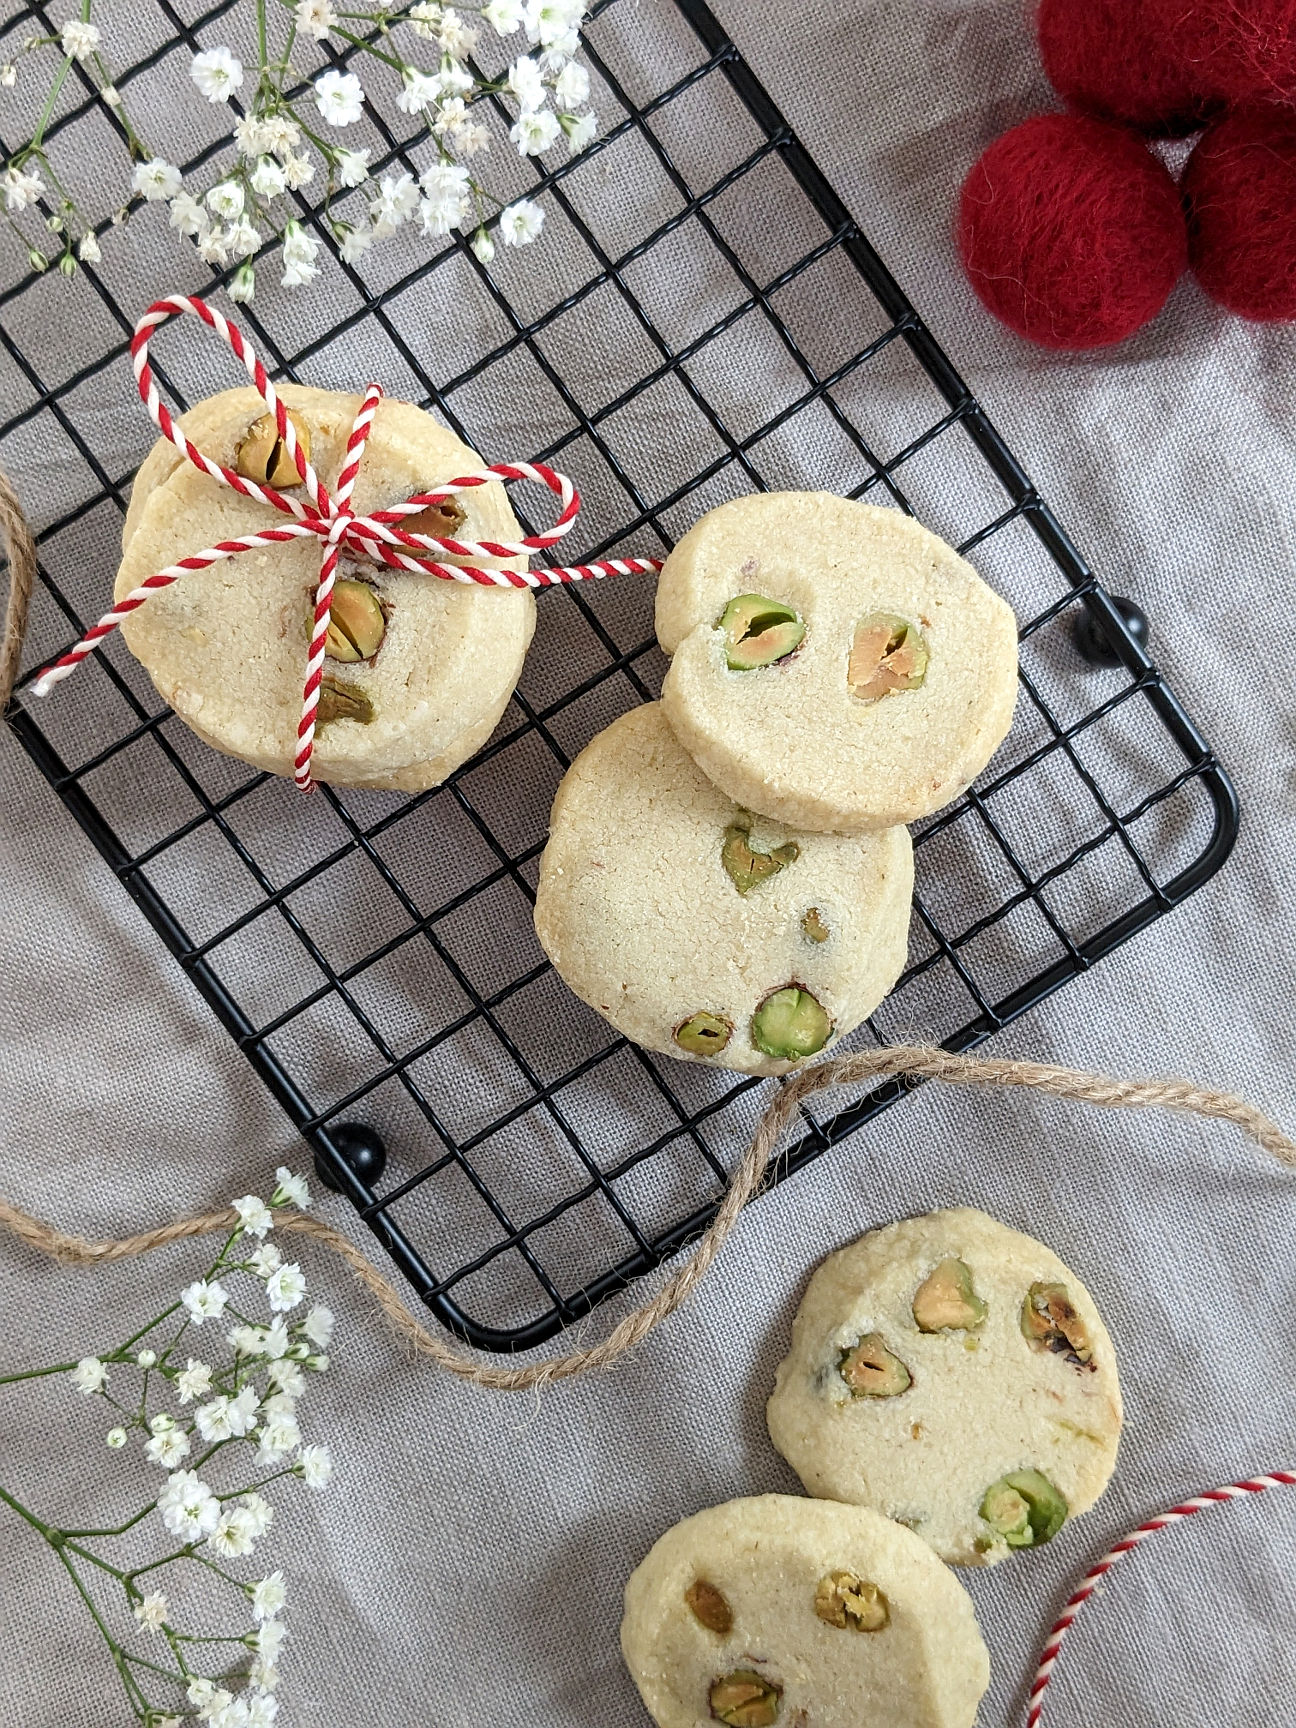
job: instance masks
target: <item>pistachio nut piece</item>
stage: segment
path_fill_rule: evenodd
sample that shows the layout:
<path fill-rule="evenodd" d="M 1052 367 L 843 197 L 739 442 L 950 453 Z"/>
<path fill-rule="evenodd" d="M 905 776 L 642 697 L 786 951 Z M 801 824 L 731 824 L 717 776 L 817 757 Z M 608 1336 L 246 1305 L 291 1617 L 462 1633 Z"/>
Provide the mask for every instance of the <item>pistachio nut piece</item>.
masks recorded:
<path fill-rule="evenodd" d="M 457 538 L 466 518 L 466 512 L 456 498 L 450 497 L 425 507 L 417 513 L 406 516 L 396 525 L 406 531 L 431 537 Z"/>
<path fill-rule="evenodd" d="M 382 606 L 371 584 L 351 579 L 336 581 L 333 591 L 325 651 L 328 657 L 347 663 L 355 663 L 369 658 L 376 653 L 385 635 L 386 621 Z"/>
<path fill-rule="evenodd" d="M 704 1628 L 724 1637 L 731 1631 L 733 1623 L 733 1612 L 722 1592 L 708 1581 L 699 1577 L 685 1591 L 684 1600 L 695 1618 Z"/>
<path fill-rule="evenodd" d="M 748 828 L 738 821 L 727 828 L 721 850 L 722 864 L 739 894 L 745 896 L 759 883 L 776 874 L 799 858 L 800 848 L 796 842 L 788 842 L 768 852 L 762 852 L 751 847 Z"/>
<path fill-rule="evenodd" d="M 847 1571 L 837 1571 L 823 1577 L 817 1586 L 814 1604 L 815 1614 L 828 1625 L 860 1632 L 877 1632 L 886 1628 L 890 1618 L 888 1600 L 878 1586 Z"/>
<path fill-rule="evenodd" d="M 732 1023 L 724 1017 L 700 1010 L 673 1029 L 673 1040 L 680 1048 L 692 1054 L 703 1056 L 712 1056 L 722 1051 L 728 1043 L 733 1031 Z"/>
<path fill-rule="evenodd" d="M 912 1386 L 912 1377 L 907 1367 L 886 1345 L 880 1333 L 874 1332 L 862 1337 L 841 1353 L 837 1370 L 854 1398 L 888 1398 L 900 1395 Z"/>
<path fill-rule="evenodd" d="M 876 701 L 890 692 L 917 689 L 925 679 L 929 657 L 927 645 L 916 625 L 898 615 L 879 613 L 867 616 L 857 624 L 848 663 L 847 680 L 851 693 L 863 701 Z"/>
<path fill-rule="evenodd" d="M 288 454 L 286 445 L 280 438 L 275 414 L 266 413 L 253 422 L 235 449 L 235 470 L 242 476 L 278 489 L 288 489 L 303 484 L 294 460 Z M 299 416 L 289 411 L 287 416 L 294 428 L 298 446 L 306 460 L 310 459 L 310 437 L 308 429 Z"/>
<path fill-rule="evenodd" d="M 802 931 L 807 940 L 816 944 L 821 944 L 829 939 L 830 931 L 818 907 L 812 907 L 804 915 L 801 922 Z"/>
<path fill-rule="evenodd" d="M 317 727 L 339 720 L 351 720 L 368 725 L 375 717 L 374 708 L 368 697 L 358 688 L 343 683 L 325 675 L 321 680 L 316 721 Z"/>
<path fill-rule="evenodd" d="M 987 1315 L 987 1305 L 975 1293 L 971 1271 L 961 1259 L 954 1257 L 943 1259 L 917 1289 L 912 1302 L 913 1317 L 920 1331 L 928 1333 L 957 1330 L 974 1330 L 983 1325 Z"/>
<path fill-rule="evenodd" d="M 1085 1324 L 1071 1301 L 1068 1289 L 1064 1284 L 1038 1281 L 1031 1285 L 1022 1306 L 1021 1331 L 1033 1348 L 1060 1354 L 1078 1367 L 1092 1371 L 1097 1367 L 1093 1359 L 1093 1347 Z"/>
<path fill-rule="evenodd" d="M 733 1728 L 770 1728 L 777 1721 L 781 1705 L 782 1687 L 776 1682 L 765 1678 L 753 1670 L 739 1669 L 714 1681 L 708 1691 L 711 1716 Z"/>
<path fill-rule="evenodd" d="M 753 1044 L 765 1054 L 778 1059 L 799 1060 L 817 1053 L 827 1042 L 833 1030 L 833 1022 L 818 1000 L 799 984 L 791 983 L 772 992 L 761 1001 L 752 1017 L 751 1036 Z"/>
<path fill-rule="evenodd" d="M 805 625 L 794 609 L 761 595 L 743 594 L 731 600 L 716 623 L 726 636 L 726 663 L 730 670 L 743 671 L 769 666 L 791 655 L 800 645 L 805 635 Z"/>
<path fill-rule="evenodd" d="M 1025 1548 L 1038 1546 L 1051 1540 L 1066 1522 L 1069 1508 L 1066 1499 L 1053 1483 L 1038 1470 L 1029 1469 L 1012 1473 L 1000 1479 L 987 1490 L 980 1505 L 980 1515 L 1010 1548 Z"/>

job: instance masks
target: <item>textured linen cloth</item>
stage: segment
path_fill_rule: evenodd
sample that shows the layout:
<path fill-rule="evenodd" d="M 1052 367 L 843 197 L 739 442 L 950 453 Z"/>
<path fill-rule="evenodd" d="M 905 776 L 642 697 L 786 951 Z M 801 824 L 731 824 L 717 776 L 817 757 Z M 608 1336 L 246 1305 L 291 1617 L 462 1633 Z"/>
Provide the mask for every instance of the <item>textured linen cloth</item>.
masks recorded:
<path fill-rule="evenodd" d="M 616 1649 L 623 1581 L 655 1538 L 678 1517 L 731 1496 L 798 1488 L 767 1440 L 762 1410 L 804 1278 L 823 1255 L 873 1224 L 945 1204 L 973 1204 L 1044 1239 L 1085 1278 L 1119 1347 L 1129 1423 L 1114 1481 L 1100 1505 L 1046 1550 L 967 1579 L 994 1661 L 983 1724 L 1021 1723 L 1037 1648 L 1070 1586 L 1109 1542 L 1156 1508 L 1227 1479 L 1293 1463 L 1293 1178 L 1226 1128 L 1162 1115 L 1101 1114 L 1023 1094 L 948 1093 L 929 1086 L 765 1199 L 743 1221 L 700 1294 L 611 1374 L 514 1397 L 463 1386 L 404 1354 L 330 1258 L 302 1253 L 313 1287 L 339 1314 L 333 1369 L 303 1409 L 313 1435 L 334 1447 L 340 1480 L 327 1495 L 287 1494 L 264 1554 L 290 1581 L 281 1718 L 303 1728 L 382 1722 L 386 1728 L 460 1728 L 519 1720 L 541 1728 L 638 1728 L 646 1719 Z M 1202 892 L 998 1038 L 994 1050 L 1120 1073 L 1184 1074 L 1245 1093 L 1290 1128 L 1296 1126 L 1291 969 L 1296 797 L 1291 676 L 1293 336 L 1227 319 L 1185 281 L 1159 322 L 1113 353 L 1059 359 L 1025 347 L 984 316 L 960 275 L 949 235 L 955 191 L 972 159 L 999 130 L 1050 103 L 1016 0 L 726 0 L 724 21 L 1112 590 L 1137 594 L 1151 616 L 1157 659 L 1238 782 L 1245 816 L 1236 855 Z M 287 1122 L 20 749 L 0 747 L 6 911 L 0 929 L 4 1048 L 0 1191 L 66 1229 L 115 1235 L 267 1186 L 277 1162 L 306 1163 Z M 1154 1538 L 1076 1627 L 1048 1702 L 1056 1728 L 1151 1722 L 1270 1724 L 1296 1715 L 1294 1496 L 1281 1491 Z M 102 1728 L 128 1718 L 105 1652 L 48 1550 L 19 1520 L 0 1515 L 0 1721 L 32 1728 Z M 56 1360 L 126 1332 L 195 1274 L 197 1248 L 91 1272 L 65 1270 L 0 1240 L 0 1368 Z M 92 1522 L 109 1513 L 103 1413 L 60 1385 L 0 1390 L 0 1480 L 49 1517 Z M 39 527 L 70 510 L 85 489 L 46 429 L 0 450 Z M 122 366 L 80 392 L 70 411 L 121 473 L 148 442 Z M 180 250 L 138 219 L 118 238 L 115 291 L 132 308 L 185 273 Z M 364 325 L 316 369 L 319 383 L 352 384 L 371 369 Z M 536 447 L 535 406 L 520 400 L 498 424 L 495 455 Z M 79 332 L 18 322 L 15 334 L 35 360 Z M 321 330 L 348 310 L 325 282 L 300 315 Z M 120 8 L 131 44 L 146 44 L 157 21 L 143 3 Z M 66 636 L 45 608 L 36 623 L 44 649 Z M 107 591 L 112 551 L 106 535 L 90 547 Z M 220 387 L 230 376 L 214 358 L 191 386 Z M 664 0 L 641 0 L 644 33 L 663 23 Z M 341 1201 L 324 1199 L 323 1215 L 361 1236 Z M 755 214 L 776 242 L 783 214 L 777 203 Z M 612 1322 L 615 1303 L 578 1331 L 591 1339 Z M 684 306 L 692 285 L 676 280 L 663 300 Z M 808 456 L 799 483 L 823 478 Z"/>

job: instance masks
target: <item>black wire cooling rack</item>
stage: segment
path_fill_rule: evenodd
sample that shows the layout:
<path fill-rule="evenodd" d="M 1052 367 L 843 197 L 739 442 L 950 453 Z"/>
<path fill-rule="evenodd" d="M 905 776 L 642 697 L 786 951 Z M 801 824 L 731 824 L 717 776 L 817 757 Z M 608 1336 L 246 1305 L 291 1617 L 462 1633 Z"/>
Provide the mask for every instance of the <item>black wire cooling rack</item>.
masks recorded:
<path fill-rule="evenodd" d="M 603 132 L 596 146 L 537 181 L 549 215 L 545 243 L 482 269 L 458 238 L 401 252 L 395 240 L 354 269 L 332 260 L 313 300 L 267 294 L 238 315 L 279 375 L 351 389 L 370 376 L 433 408 L 491 459 L 532 454 L 572 472 L 587 499 L 588 556 L 667 547 L 705 507 L 757 487 L 824 487 L 909 509 L 971 555 L 1023 618 L 1020 710 L 1010 739 L 973 791 L 916 833 L 917 890 L 909 966 L 897 990 L 852 1042 L 919 1036 L 961 1050 L 977 1044 L 1174 906 L 1221 866 L 1236 834 L 1235 797 L 1209 749 L 930 332 L 701 0 L 604 0 L 586 30 Z M 12 703 L 8 721 L 53 787 L 419 1296 L 448 1327 L 477 1346 L 504 1351 L 539 1344 L 701 1231 L 771 1085 L 639 1052 L 567 994 L 535 943 L 530 908 L 552 791 L 576 751 L 619 711 L 657 694 L 663 664 L 651 632 L 651 584 L 631 581 L 541 595 L 538 637 L 514 701 L 492 742 L 442 788 L 414 797 L 323 789 L 313 798 L 206 750 L 172 717 L 116 640 L 49 704 Z M 46 660 L 103 607 L 129 476 L 98 450 L 96 404 L 129 389 L 125 341 L 142 303 L 111 273 L 116 235 L 69 317 L 66 286 L 24 274 L 0 285 L 0 335 L 7 388 L 0 457 L 36 441 L 58 465 L 65 511 L 40 533 L 43 583 L 31 652 Z M 117 81 L 125 91 L 184 86 L 191 52 L 230 28 L 232 0 L 187 18 L 160 0 L 152 44 Z M 893 1082 L 806 1126 L 770 1177 L 786 1177 L 900 1096 Z M 160 339 L 158 375 L 181 403 L 232 381 Z M 370 140 L 382 166 L 411 167 L 408 139 L 374 118 Z M 112 124 L 87 91 L 68 102 L 51 130 Z M 52 32 L 42 6 L 21 7 L 8 30 Z M 187 173 L 216 155 L 215 140 L 195 149 Z M 318 210 L 299 194 L 301 218 L 321 229 Z"/>

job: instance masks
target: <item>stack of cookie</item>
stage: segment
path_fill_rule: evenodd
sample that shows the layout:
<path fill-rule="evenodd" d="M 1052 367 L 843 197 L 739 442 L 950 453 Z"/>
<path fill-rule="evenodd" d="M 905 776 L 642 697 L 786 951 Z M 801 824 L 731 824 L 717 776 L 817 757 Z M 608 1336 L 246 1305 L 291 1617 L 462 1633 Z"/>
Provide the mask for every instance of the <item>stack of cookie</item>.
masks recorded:
<path fill-rule="evenodd" d="M 625 715 L 594 740 L 573 764 L 556 797 L 536 902 L 536 929 L 545 950 L 574 993 L 645 1048 L 750 1073 L 775 1075 L 830 1047 L 873 1011 L 895 983 L 906 958 L 913 864 L 906 824 L 929 815 L 963 793 L 1009 730 L 1016 696 L 1016 626 L 1011 610 L 948 545 L 903 514 L 821 493 L 769 493 L 736 500 L 710 512 L 682 539 L 661 570 L 656 613 L 658 640 L 672 658 L 660 701 Z"/>
<path fill-rule="evenodd" d="M 1045 1543 L 1097 1500 L 1112 1473 L 1123 1418 L 1113 1346 L 1092 1298 L 1074 1274 L 1044 1245 L 977 1212 L 958 1208 L 887 1226 L 827 1258 L 810 1280 L 767 1408 L 770 1435 L 815 1500 L 777 1494 L 737 1500 L 688 1517 L 658 1541 L 627 1583 L 623 1655 L 659 1728 L 776 1728 L 972 1728 L 990 1668 L 970 1601 L 948 1565 L 985 1566 Z"/>

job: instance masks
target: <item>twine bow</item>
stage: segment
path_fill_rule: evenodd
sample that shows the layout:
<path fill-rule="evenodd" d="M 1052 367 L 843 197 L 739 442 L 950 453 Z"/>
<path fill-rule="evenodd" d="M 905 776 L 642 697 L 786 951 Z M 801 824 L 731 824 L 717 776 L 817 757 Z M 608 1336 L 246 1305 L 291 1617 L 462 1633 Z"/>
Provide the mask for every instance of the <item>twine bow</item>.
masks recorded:
<path fill-rule="evenodd" d="M 498 587 L 539 588 L 614 575 L 657 571 L 663 561 L 650 558 L 606 559 L 583 565 L 524 571 L 437 562 L 438 555 L 470 560 L 526 558 L 557 543 L 574 526 L 581 504 L 572 480 L 541 463 L 497 463 L 367 516 L 357 516 L 349 506 L 362 455 L 383 390 L 377 383 L 368 385 L 347 441 L 345 463 L 331 495 L 299 445 L 293 424 L 253 346 L 231 322 L 196 297 L 175 295 L 155 301 L 138 321 L 130 345 L 139 394 L 160 432 L 197 468 L 213 480 L 292 519 L 286 524 L 222 541 L 152 575 L 113 606 L 70 650 L 43 671 L 32 688 L 43 697 L 65 678 L 136 608 L 183 576 L 249 550 L 315 535 L 321 542 L 320 580 L 316 591 L 293 776 L 300 789 L 312 790 L 311 762 L 334 584 L 341 550 L 367 562 L 453 581 Z M 159 395 L 147 354 L 152 331 L 176 315 L 193 315 L 217 333 L 239 360 L 276 423 L 279 437 L 304 486 L 309 504 L 236 473 L 209 458 L 179 429 Z M 473 542 L 412 532 L 400 526 L 402 519 L 494 480 L 532 480 L 548 487 L 561 503 L 558 518 L 549 530 L 512 542 Z"/>

